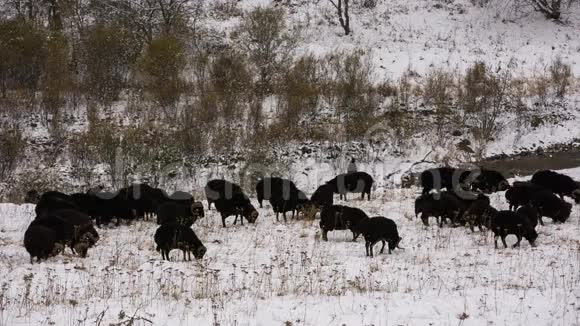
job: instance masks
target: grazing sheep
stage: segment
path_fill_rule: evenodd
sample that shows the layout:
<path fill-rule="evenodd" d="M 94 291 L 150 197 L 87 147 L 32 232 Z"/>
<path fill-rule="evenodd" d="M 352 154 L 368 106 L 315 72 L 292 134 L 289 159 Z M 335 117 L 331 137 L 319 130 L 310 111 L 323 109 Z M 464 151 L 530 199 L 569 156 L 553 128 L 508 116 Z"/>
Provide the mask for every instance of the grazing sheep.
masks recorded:
<path fill-rule="evenodd" d="M 332 186 L 328 184 L 324 184 L 319 186 L 313 194 L 310 200 L 305 201 L 303 210 L 307 217 L 307 218 L 314 219 L 317 213 L 324 209 L 333 205 L 333 193 Z"/>
<path fill-rule="evenodd" d="M 542 222 L 540 222 L 543 226 L 543 221 L 541 221 L 541 217 L 539 212 L 536 208 L 531 205 L 527 205 L 520 207 L 517 211 L 517 213 L 521 215 L 526 217 L 534 229 L 537 225 L 539 220 Z"/>
<path fill-rule="evenodd" d="M 298 189 L 294 183 L 290 180 L 284 179 L 277 177 L 267 177 L 258 181 L 255 188 L 258 202 L 261 209 L 263 206 L 263 200 L 269 200 L 273 198 L 280 200 L 289 200 L 292 193 L 297 191 Z"/>
<path fill-rule="evenodd" d="M 69 209 L 79 210 L 80 209 L 70 198 L 70 197 L 64 194 L 55 192 L 50 192 L 50 195 L 43 194 L 41 198 L 35 208 L 36 217 L 39 218 L 43 216 L 47 215 L 56 210 Z"/>
<path fill-rule="evenodd" d="M 162 259 L 170 260 L 169 254 L 172 249 L 180 249 L 183 253 L 183 257 L 184 261 L 191 260 L 191 252 L 196 259 L 202 259 L 207 250 L 206 248 L 199 239 L 193 230 L 187 226 L 175 224 L 163 224 L 156 231 L 154 238 L 156 245 L 157 245 L 156 250 L 161 252 L 162 256 Z"/>
<path fill-rule="evenodd" d="M 371 192 L 374 181 L 372 177 L 368 173 L 364 172 L 352 172 L 354 173 L 341 174 L 332 179 L 326 183 L 331 186 L 334 194 L 339 194 L 339 199 L 342 199 L 343 195 L 345 200 L 347 199 L 347 192 L 356 193 L 361 193 L 361 199 L 365 200 L 364 199 L 364 195 L 366 194 L 369 201 L 370 201 Z"/>
<path fill-rule="evenodd" d="M 156 210 L 157 220 L 157 224 L 161 225 L 166 224 L 176 224 L 184 225 L 190 227 L 200 217 L 203 217 L 203 207 L 201 207 L 201 216 L 197 204 L 195 208 L 193 204 L 185 204 L 178 202 L 169 201 L 157 206 L 157 212 Z"/>
<path fill-rule="evenodd" d="M 429 226 L 428 221 L 429 217 L 436 217 L 439 221 L 439 225 L 441 228 L 446 219 L 450 219 L 453 224 L 457 223 L 464 207 L 464 205 L 455 194 L 448 192 L 442 192 L 438 194 L 427 193 L 422 195 L 415 200 L 415 215 L 418 216 L 421 214 L 421 220 L 425 226 Z"/>
<path fill-rule="evenodd" d="M 423 188 L 422 194 L 427 194 L 433 189 L 440 191 L 444 188 L 450 191 L 458 188 L 466 188 L 465 183 L 470 175 L 470 171 L 448 167 L 442 167 L 438 168 L 435 168 L 423 171 L 420 176 L 421 184 Z"/>
<path fill-rule="evenodd" d="M 500 236 L 505 248 L 507 248 L 507 244 L 505 238 L 510 234 L 516 235 L 518 239 L 517 243 L 513 247 L 519 247 L 522 237 L 528 240 L 531 246 L 535 248 L 535 242 L 538 236 L 538 235 L 528 219 L 524 216 L 512 211 L 499 211 L 493 221 L 492 231 L 494 232 L 494 241 L 495 247 L 497 250 L 497 240 Z"/>
<path fill-rule="evenodd" d="M 240 186 L 234 183 L 224 180 L 219 179 L 209 180 L 204 189 L 208 203 L 208 210 L 212 209 L 211 208 L 211 204 L 220 199 L 231 200 L 236 196 L 243 193 L 243 192 Z"/>
<path fill-rule="evenodd" d="M 57 242 L 56 232 L 50 228 L 33 222 L 27 229 L 24 235 L 24 247 L 30 255 L 30 263 L 33 264 L 33 258 L 37 257 L 37 262 L 39 262 L 43 259 L 47 259 L 49 257 L 58 255 L 65 248 L 62 244 Z"/>
<path fill-rule="evenodd" d="M 546 190 L 546 189 L 540 186 L 530 182 L 516 182 L 505 192 L 505 197 L 509 204 L 509 209 L 515 211 L 518 207 L 530 204 L 534 193 Z"/>
<path fill-rule="evenodd" d="M 147 219 L 152 216 L 155 212 L 157 204 L 166 201 L 168 197 L 164 191 L 160 189 L 151 187 L 147 184 L 132 184 L 131 186 L 119 190 L 118 195 L 113 197 L 120 202 L 122 202 L 130 209 L 134 211 L 134 215 L 139 218 Z M 105 199 L 113 199 L 110 197 L 106 197 Z"/>
<path fill-rule="evenodd" d="M 333 205 L 322 210 L 321 214 L 320 227 L 322 231 L 322 238 L 324 241 L 328 241 L 327 232 L 335 230 L 344 230 L 348 229 L 352 231 L 353 235 L 353 241 L 355 241 L 361 233 L 361 223 L 368 218 L 367 214 L 363 211 L 357 208 L 339 205 Z"/>
<path fill-rule="evenodd" d="M 381 216 L 377 216 L 362 221 L 360 229 L 365 240 L 366 255 L 372 257 L 373 257 L 373 246 L 380 241 L 382 242 L 382 247 L 379 254 L 383 253 L 385 246 L 385 242 L 388 243 L 388 253 L 391 254 L 393 249 L 397 248 L 402 238 L 399 235 L 396 223 L 392 220 Z"/>
<path fill-rule="evenodd" d="M 331 185 L 327 184 L 323 184 L 317 188 L 315 192 L 311 195 L 310 203 L 315 206 L 319 210 L 333 205 L 333 190 Z"/>
<path fill-rule="evenodd" d="M 533 194 L 531 200 L 531 205 L 539 211 L 540 215 L 539 222 L 543 225 L 542 217 L 548 217 L 552 219 L 556 222 L 564 223 L 570 216 L 572 208 L 572 205 L 559 198 L 553 193 L 549 190 L 543 190 Z"/>
<path fill-rule="evenodd" d="M 99 237 L 91 222 L 89 223 L 83 223 L 84 219 L 89 217 L 83 216 L 77 216 L 83 213 L 71 210 L 62 210 L 60 211 L 56 211 L 50 214 L 34 220 L 31 225 L 39 225 L 53 230 L 55 235 L 55 241 L 60 243 L 64 246 L 69 246 L 74 254 L 76 244 L 83 238 L 87 239 L 88 246 L 91 247 L 98 241 Z"/>
<path fill-rule="evenodd" d="M 535 173 L 532 177 L 531 182 L 538 185 L 550 190 L 556 194 L 562 199 L 566 196 L 571 198 L 578 204 L 580 204 L 580 184 L 567 175 L 561 174 L 553 171 L 547 170 L 543 170 Z"/>
<path fill-rule="evenodd" d="M 480 232 L 483 232 L 483 226 L 490 228 L 493 218 L 497 214 L 497 210 L 490 205 L 490 199 L 486 195 L 480 194 L 477 199 L 472 202 L 466 211 L 464 215 L 464 219 L 468 224 L 472 232 L 474 232 L 474 227 L 477 226 Z"/>
<path fill-rule="evenodd" d="M 222 218 L 222 223 L 223 227 L 226 227 L 225 221 L 227 217 L 231 216 L 235 216 L 234 225 L 236 224 L 239 216 L 240 216 L 241 223 L 243 226 L 243 219 L 245 218 L 251 223 L 255 223 L 258 216 L 258 212 L 250 202 L 250 200 L 242 194 L 239 194 L 233 197 L 235 198 L 227 199 L 219 199 L 214 202 L 216 208 L 220 214 Z"/>
<path fill-rule="evenodd" d="M 279 221 L 279 213 L 282 213 L 285 222 L 287 222 L 286 216 L 286 212 L 292 211 L 292 220 L 294 218 L 296 211 L 302 210 L 309 200 L 305 194 L 301 191 L 297 189 L 293 189 L 290 193 L 287 199 L 281 196 L 272 195 L 269 201 L 273 209 L 276 214 L 276 221 Z"/>
<path fill-rule="evenodd" d="M 476 191 L 481 191 L 488 194 L 500 191 L 506 191 L 510 187 L 509 183 L 505 177 L 499 172 L 494 170 L 483 169 L 473 170 L 471 174 L 475 177 L 471 184 L 472 189 Z"/>

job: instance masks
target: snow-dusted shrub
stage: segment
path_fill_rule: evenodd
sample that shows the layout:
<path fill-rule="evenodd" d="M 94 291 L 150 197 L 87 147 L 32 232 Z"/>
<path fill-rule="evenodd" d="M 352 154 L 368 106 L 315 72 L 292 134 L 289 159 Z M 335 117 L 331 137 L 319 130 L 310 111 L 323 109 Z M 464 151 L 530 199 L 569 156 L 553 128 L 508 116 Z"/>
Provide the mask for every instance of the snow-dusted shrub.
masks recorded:
<path fill-rule="evenodd" d="M 567 93 L 569 87 L 571 83 L 573 77 L 570 65 L 563 62 L 561 57 L 557 57 L 552 63 L 549 68 L 551 83 L 554 89 L 555 95 L 559 98 L 563 98 Z"/>
<path fill-rule="evenodd" d="M 439 110 L 446 110 L 450 107 L 453 94 L 452 93 L 454 86 L 454 81 L 451 73 L 442 69 L 436 69 L 430 71 L 423 82 L 423 99 L 426 104 L 435 106 Z"/>

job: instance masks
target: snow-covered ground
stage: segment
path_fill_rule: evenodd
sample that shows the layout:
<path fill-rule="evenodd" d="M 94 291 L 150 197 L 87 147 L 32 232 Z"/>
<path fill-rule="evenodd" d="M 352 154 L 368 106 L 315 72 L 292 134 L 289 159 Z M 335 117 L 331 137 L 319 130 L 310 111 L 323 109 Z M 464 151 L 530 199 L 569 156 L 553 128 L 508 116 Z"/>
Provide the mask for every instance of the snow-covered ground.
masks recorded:
<path fill-rule="evenodd" d="M 257 223 L 232 226 L 230 217 L 227 229 L 223 227 L 214 208 L 193 228 L 209 250 L 202 261 L 184 262 L 179 251 L 172 251 L 172 262 L 164 262 L 154 248 L 153 235 L 157 226 L 152 222 L 141 221 L 119 227 L 100 229 L 101 239 L 85 260 L 68 253 L 31 266 L 22 242 L 24 232 L 34 215 L 34 205 L 0 204 L 0 321 L 0 325 L 115 325 L 133 320 L 135 325 L 454 325 L 580 325 L 580 208 L 575 206 L 572 216 L 565 224 L 538 226 L 539 238 L 535 249 L 524 240 L 520 249 L 494 249 L 492 234 L 465 229 L 433 226 L 426 228 L 413 215 L 413 203 L 418 189 L 390 189 L 368 201 L 352 199 L 345 204 L 361 208 L 371 216 L 383 215 L 397 221 L 404 249 L 370 258 L 365 256 L 364 240 L 353 241 L 350 231 L 329 232 L 329 242 L 321 241 L 318 220 L 277 222 L 267 203 L 261 210 Z M 507 209 L 503 193 L 492 195 L 494 207 Z M 564 171 L 580 179 L 580 168 Z M 508 244 L 515 243 L 515 237 L 509 236 Z"/>

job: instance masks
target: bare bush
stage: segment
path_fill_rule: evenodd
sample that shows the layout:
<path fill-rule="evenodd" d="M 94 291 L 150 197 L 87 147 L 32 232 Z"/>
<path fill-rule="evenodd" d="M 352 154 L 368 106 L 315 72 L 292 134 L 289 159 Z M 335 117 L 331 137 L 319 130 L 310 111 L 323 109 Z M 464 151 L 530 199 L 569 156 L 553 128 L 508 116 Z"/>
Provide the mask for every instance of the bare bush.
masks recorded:
<path fill-rule="evenodd" d="M 563 63 L 561 57 L 557 57 L 552 63 L 549 68 L 551 83 L 555 91 L 555 95 L 559 98 L 563 98 L 567 93 L 568 89 L 571 84 L 572 77 L 571 65 Z"/>

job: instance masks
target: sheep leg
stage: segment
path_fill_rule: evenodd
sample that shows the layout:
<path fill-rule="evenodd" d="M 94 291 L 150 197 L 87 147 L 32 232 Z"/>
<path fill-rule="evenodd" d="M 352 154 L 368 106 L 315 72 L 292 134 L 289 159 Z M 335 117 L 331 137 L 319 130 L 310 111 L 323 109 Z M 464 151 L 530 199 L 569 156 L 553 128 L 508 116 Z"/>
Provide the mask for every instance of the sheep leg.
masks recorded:
<path fill-rule="evenodd" d="M 375 256 L 373 254 L 373 247 L 375 243 L 373 243 L 371 242 L 369 246 L 370 252 L 370 257 L 371 257 Z"/>
<path fill-rule="evenodd" d="M 236 213 L 233 225 L 236 225 L 237 224 L 238 216 Z"/>
<path fill-rule="evenodd" d="M 322 232 L 322 238 L 324 241 L 328 241 L 327 235 L 328 231 L 323 229 Z"/>
<path fill-rule="evenodd" d="M 382 244 L 381 251 L 380 249 L 380 254 L 383 254 L 385 246 L 385 241 L 383 240 L 381 240 Z M 391 254 L 391 250 L 389 245 L 389 254 Z"/>
<path fill-rule="evenodd" d="M 285 210 L 282 214 L 284 219 L 284 222 L 287 223 L 286 213 Z"/>
<path fill-rule="evenodd" d="M 522 238 L 521 234 L 518 234 L 517 236 L 518 240 L 513 246 L 513 248 L 519 247 L 520 245 L 520 241 L 521 243 Z"/>
<path fill-rule="evenodd" d="M 279 213 L 280 212 L 276 211 L 276 222 L 279 222 Z"/>
<path fill-rule="evenodd" d="M 357 239 L 360 234 L 353 231 L 353 242 L 356 242 Z"/>
<path fill-rule="evenodd" d="M 370 242 L 368 241 L 366 241 L 365 246 L 366 251 L 366 255 L 367 257 L 369 256 L 369 252 Z"/>
<path fill-rule="evenodd" d="M 223 214 L 222 216 L 222 224 L 224 228 L 226 227 L 226 223 L 225 222 L 226 218 Z"/>
<path fill-rule="evenodd" d="M 544 226 L 544 224 L 541 214 L 539 217 L 539 221 L 542 226 Z"/>
<path fill-rule="evenodd" d="M 508 248 L 508 246 L 505 239 L 506 239 L 506 235 L 504 234 L 502 234 L 501 237 L 502 242 L 504 246 L 504 248 Z"/>
<path fill-rule="evenodd" d="M 497 242 L 499 235 L 496 234 L 494 237 L 494 241 L 495 249 L 498 249 L 498 244 Z"/>

